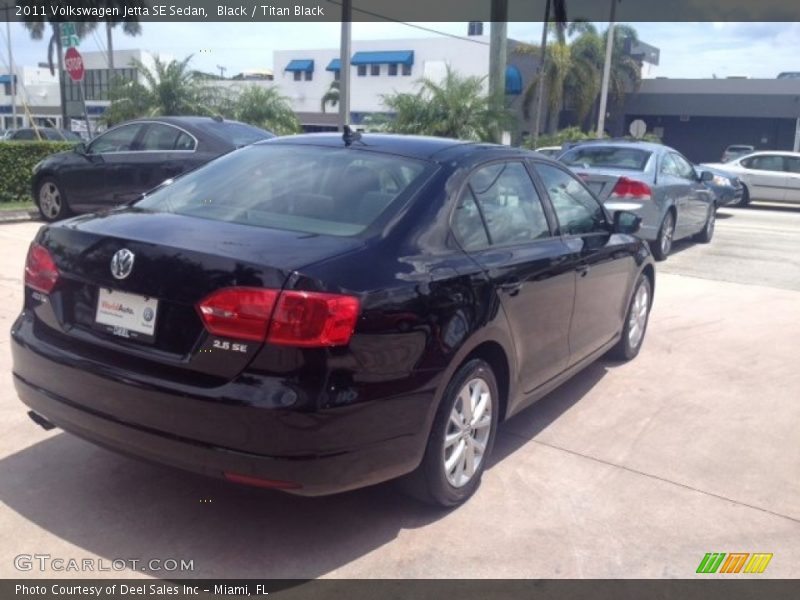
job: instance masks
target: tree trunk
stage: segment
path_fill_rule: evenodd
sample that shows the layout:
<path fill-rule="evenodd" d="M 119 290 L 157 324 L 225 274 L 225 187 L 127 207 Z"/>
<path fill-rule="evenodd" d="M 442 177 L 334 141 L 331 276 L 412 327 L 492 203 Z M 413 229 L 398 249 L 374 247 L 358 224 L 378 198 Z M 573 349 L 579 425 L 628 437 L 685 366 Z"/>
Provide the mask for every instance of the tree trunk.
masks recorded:
<path fill-rule="evenodd" d="M 531 133 L 532 147 L 535 149 L 538 144 L 538 140 L 540 129 L 542 108 L 544 89 L 544 81 L 546 69 L 547 47 L 547 28 L 549 21 L 551 0 L 547 0 L 546 2 L 542 36 L 540 62 L 538 68 L 538 79 L 536 92 L 535 107 Z"/>
<path fill-rule="evenodd" d="M 109 20 L 106 23 L 107 44 L 108 54 L 108 65 L 111 72 L 109 75 L 109 81 L 113 76 L 114 65 L 113 44 L 112 24 Z"/>

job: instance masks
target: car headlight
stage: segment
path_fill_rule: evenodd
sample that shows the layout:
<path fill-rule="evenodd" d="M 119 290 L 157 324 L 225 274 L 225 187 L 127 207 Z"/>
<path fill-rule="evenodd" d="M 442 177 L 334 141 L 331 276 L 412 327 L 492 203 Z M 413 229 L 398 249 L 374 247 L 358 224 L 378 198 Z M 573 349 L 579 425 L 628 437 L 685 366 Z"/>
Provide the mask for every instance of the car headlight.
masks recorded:
<path fill-rule="evenodd" d="M 714 184 L 721 186 L 727 186 L 732 187 L 732 182 L 729 178 L 719 175 L 714 175 L 712 180 Z"/>

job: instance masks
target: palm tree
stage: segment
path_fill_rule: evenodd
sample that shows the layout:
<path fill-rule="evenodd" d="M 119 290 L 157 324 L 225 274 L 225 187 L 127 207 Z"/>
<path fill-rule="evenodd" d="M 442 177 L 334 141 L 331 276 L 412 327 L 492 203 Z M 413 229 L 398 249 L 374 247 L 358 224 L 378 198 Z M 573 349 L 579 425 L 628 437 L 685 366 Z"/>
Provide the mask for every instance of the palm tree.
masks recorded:
<path fill-rule="evenodd" d="M 109 96 L 111 104 L 102 117 L 107 124 L 144 116 L 173 115 L 213 115 L 221 105 L 221 89 L 206 85 L 189 67 L 191 55 L 180 61 L 174 60 L 166 62 L 155 56 L 152 70 L 139 60 L 133 60 L 131 64 L 143 79 L 143 83 L 137 79 L 124 81 L 117 80 L 110 90 Z"/>
<path fill-rule="evenodd" d="M 339 102 L 340 96 L 340 86 L 339 81 L 332 81 L 329 88 L 323 96 L 321 100 L 321 112 L 326 113 L 326 106 L 329 104 L 335 108 Z"/>
<path fill-rule="evenodd" d="M 440 83 L 426 77 L 418 82 L 419 88 L 418 93 L 397 93 L 383 96 L 383 104 L 395 115 L 383 127 L 397 133 L 420 134 L 476 140 L 491 140 L 492 132 L 508 122 L 509 116 L 505 110 L 499 111 L 491 108 L 490 99 L 484 88 L 485 77 L 462 77 L 448 67 L 444 78 Z"/>
<path fill-rule="evenodd" d="M 247 85 L 237 92 L 232 100 L 230 114 L 236 119 L 271 131 L 279 135 L 283 135 L 300 132 L 300 124 L 286 97 L 280 95 L 278 89 L 273 87 L 267 88 L 255 84 Z"/>
<path fill-rule="evenodd" d="M 109 69 L 113 70 L 115 68 L 113 50 L 113 29 L 117 26 L 118 22 L 108 20 L 106 23 L 107 48 L 108 54 L 108 63 Z M 134 36 L 140 35 L 142 30 L 141 25 L 139 22 L 131 20 L 126 20 L 123 24 L 122 30 L 125 35 Z"/>

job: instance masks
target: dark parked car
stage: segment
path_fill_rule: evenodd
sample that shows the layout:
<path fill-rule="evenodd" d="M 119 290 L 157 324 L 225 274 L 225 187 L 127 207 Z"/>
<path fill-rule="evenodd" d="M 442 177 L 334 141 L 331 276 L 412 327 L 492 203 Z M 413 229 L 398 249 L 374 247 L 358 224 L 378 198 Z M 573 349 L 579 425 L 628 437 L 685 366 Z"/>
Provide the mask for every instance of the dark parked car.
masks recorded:
<path fill-rule="evenodd" d="M 408 486 L 425 499 L 447 506 L 462 502 L 476 489 L 491 451 L 498 422 L 518 412 L 609 351 L 622 360 L 633 358 L 641 348 L 654 292 L 654 265 L 646 244 L 634 235 L 640 219 L 631 213 L 609 214 L 580 181 L 562 165 L 532 152 L 506 147 L 430 138 L 366 135 L 360 141 L 327 134 L 279 138 L 234 152 L 158 188 L 133 205 L 44 226 L 31 245 L 26 265 L 24 310 L 11 328 L 14 382 L 33 419 L 47 428 L 53 424 L 108 448 L 236 482 L 308 495 L 335 493 L 407 475 Z"/>
<path fill-rule="evenodd" d="M 642 219 L 640 237 L 651 242 L 651 248 L 656 260 L 664 260 L 669 255 L 674 240 L 692 236 L 702 243 L 710 243 L 714 232 L 716 213 L 715 195 L 704 183 L 713 179 L 712 173 L 703 171 L 698 175 L 690 162 L 674 149 L 660 144 L 644 142 L 602 141 L 579 143 L 559 156 L 559 160 L 578 174 L 610 211 L 625 210 L 636 212 Z"/>
<path fill-rule="evenodd" d="M 48 156 L 34 167 L 32 186 L 33 198 L 43 218 L 49 221 L 59 220 L 71 214 L 106 208 L 138 199 L 142 194 L 166 180 L 178 176 L 237 148 L 273 137 L 271 133 L 246 124 L 209 117 L 160 117 L 131 121 L 113 128 L 99 135 L 86 145 L 78 144 L 73 150 Z"/>
<path fill-rule="evenodd" d="M 77 134 L 69 130 L 44 127 L 38 127 L 36 128 L 31 127 L 5 131 L 2 139 L 6 141 L 40 141 L 44 140 L 49 141 L 81 142 L 82 138 Z"/>

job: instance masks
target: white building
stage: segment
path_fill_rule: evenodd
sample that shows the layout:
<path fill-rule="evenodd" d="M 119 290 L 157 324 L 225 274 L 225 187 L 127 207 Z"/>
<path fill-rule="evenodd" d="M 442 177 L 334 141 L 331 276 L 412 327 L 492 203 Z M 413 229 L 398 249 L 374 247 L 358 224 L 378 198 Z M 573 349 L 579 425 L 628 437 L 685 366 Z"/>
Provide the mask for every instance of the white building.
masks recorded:
<path fill-rule="evenodd" d="M 352 123 L 358 124 L 370 113 L 388 113 L 381 96 L 398 92 L 412 93 L 418 90 L 418 81 L 424 77 L 439 80 L 443 77 L 448 66 L 462 76 L 486 77 L 489 71 L 489 38 L 480 34 L 461 38 L 445 36 L 423 39 L 353 41 L 350 76 L 350 98 Z M 307 50 L 275 51 L 273 55 L 274 83 L 288 99 L 306 129 L 327 128 L 335 125 L 338 107 L 328 105 L 323 113 L 321 101 L 333 82 L 339 79 L 339 48 Z M 521 86 L 521 74 L 509 59 L 509 70 L 517 74 Z"/>

